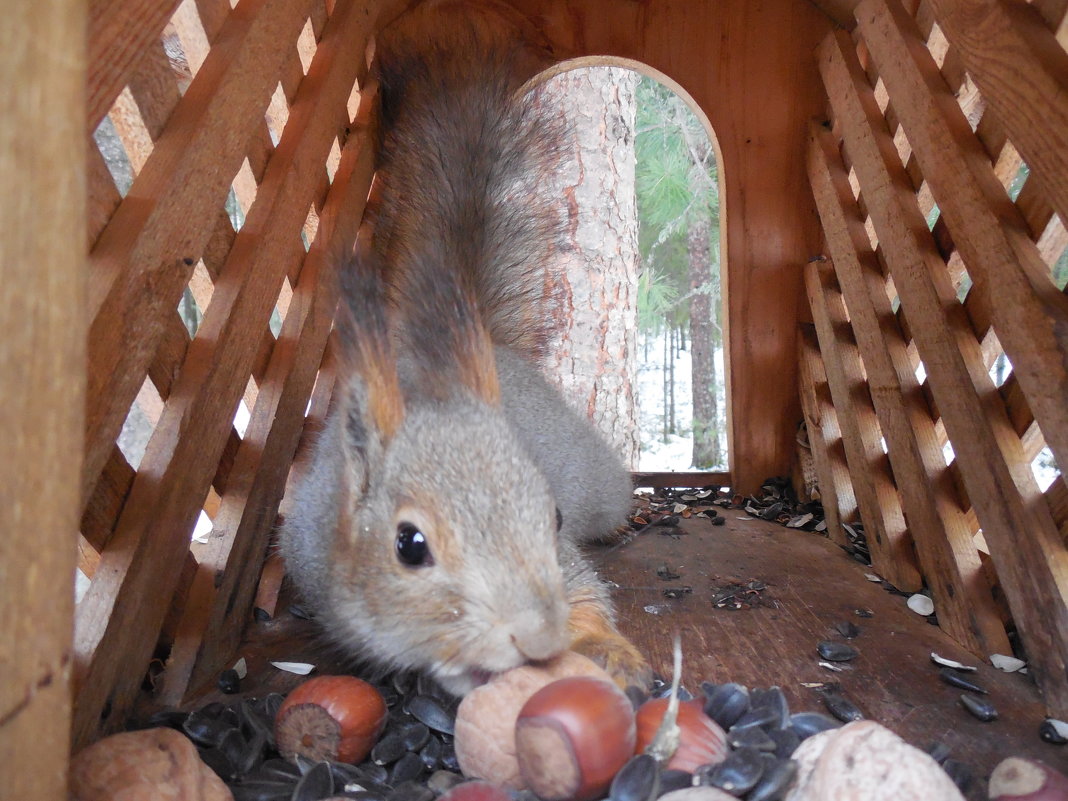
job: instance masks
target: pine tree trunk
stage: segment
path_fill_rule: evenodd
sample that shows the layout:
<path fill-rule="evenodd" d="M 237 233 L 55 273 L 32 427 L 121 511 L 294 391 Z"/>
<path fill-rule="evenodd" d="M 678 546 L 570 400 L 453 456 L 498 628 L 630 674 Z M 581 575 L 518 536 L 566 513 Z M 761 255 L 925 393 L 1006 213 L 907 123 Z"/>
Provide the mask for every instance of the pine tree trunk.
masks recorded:
<path fill-rule="evenodd" d="M 557 185 L 549 189 L 566 202 L 567 228 L 557 247 L 560 271 L 564 278 L 552 287 L 550 305 L 558 337 L 551 345 L 545 370 L 582 413 L 589 416 L 616 447 L 628 467 L 636 470 L 639 444 L 635 404 L 635 376 L 637 277 L 639 263 L 636 203 L 634 185 L 634 134 L 636 73 L 615 67 L 572 70 L 552 79 L 542 88 L 542 102 L 554 103 L 570 121 L 575 141 L 575 160 L 557 176 Z"/>
<path fill-rule="evenodd" d="M 691 295 L 690 304 L 691 349 L 693 411 L 693 468 L 708 468 L 717 465 L 720 460 L 718 413 L 716 401 L 715 336 L 712 296 L 712 266 L 710 256 L 710 222 L 703 218 L 692 222 L 689 228 L 687 246 L 689 262 Z"/>

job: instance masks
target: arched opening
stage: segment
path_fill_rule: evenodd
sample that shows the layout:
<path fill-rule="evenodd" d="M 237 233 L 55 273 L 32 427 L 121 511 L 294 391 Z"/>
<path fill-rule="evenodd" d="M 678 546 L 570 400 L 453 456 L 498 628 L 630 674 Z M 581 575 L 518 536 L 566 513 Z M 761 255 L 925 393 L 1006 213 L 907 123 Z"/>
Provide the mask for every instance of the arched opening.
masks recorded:
<path fill-rule="evenodd" d="M 575 157 L 563 166 L 555 191 L 568 222 L 555 250 L 563 286 L 554 287 L 553 313 L 564 332 L 548 367 L 571 398 L 600 424 L 637 472 L 729 471 L 729 404 L 724 282 L 720 280 L 725 248 L 721 158 L 716 138 L 702 109 L 676 82 L 640 63 L 620 58 L 590 57 L 562 62 L 530 81 L 542 102 L 555 104 L 569 125 Z"/>

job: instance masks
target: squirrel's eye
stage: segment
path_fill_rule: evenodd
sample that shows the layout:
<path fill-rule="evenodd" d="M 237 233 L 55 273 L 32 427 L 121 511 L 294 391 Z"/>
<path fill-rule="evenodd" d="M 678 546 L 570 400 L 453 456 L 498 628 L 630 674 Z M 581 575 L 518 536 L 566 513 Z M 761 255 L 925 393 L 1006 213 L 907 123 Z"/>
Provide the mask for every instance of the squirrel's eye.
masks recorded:
<path fill-rule="evenodd" d="M 561 510 L 556 506 L 555 513 L 556 531 L 558 532 L 561 530 L 563 522 L 563 516 Z"/>
<path fill-rule="evenodd" d="M 397 525 L 396 549 L 398 557 L 402 562 L 410 566 L 417 567 L 429 566 L 433 564 L 433 559 L 425 536 L 414 524 L 403 522 Z"/>

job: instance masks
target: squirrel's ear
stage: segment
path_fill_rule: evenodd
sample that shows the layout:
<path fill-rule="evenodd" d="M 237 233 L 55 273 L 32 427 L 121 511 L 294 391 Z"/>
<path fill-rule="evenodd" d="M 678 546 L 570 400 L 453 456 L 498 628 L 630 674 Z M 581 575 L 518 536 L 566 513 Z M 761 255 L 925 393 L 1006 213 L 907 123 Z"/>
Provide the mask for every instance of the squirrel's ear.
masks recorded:
<path fill-rule="evenodd" d="M 403 421 L 405 411 L 390 335 L 389 317 L 382 276 L 372 249 L 366 243 L 366 237 L 361 237 L 349 258 L 340 267 L 340 296 L 337 323 L 342 349 L 339 374 L 339 387 L 346 395 L 346 427 L 348 436 L 356 448 L 365 450 L 373 440 L 383 445 L 389 442 Z"/>

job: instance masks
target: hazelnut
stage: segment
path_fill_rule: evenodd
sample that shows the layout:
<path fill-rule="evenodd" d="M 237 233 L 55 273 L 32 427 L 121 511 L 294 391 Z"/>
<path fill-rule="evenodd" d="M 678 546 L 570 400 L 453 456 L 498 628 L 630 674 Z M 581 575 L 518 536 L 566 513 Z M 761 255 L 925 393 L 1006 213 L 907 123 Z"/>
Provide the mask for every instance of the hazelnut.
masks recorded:
<path fill-rule="evenodd" d="M 535 665 L 525 665 L 495 676 L 492 680 L 467 694 L 458 708 L 455 725 L 455 747 L 457 759 L 465 776 L 482 778 L 511 790 L 525 789 L 516 757 L 515 738 L 516 721 L 523 705 L 535 692 L 556 679 L 574 675 L 588 675 L 612 681 L 607 673 L 588 658 L 569 650 L 553 660 Z"/>
<path fill-rule="evenodd" d="M 298 754 L 313 761 L 329 760 L 356 764 L 365 758 L 385 725 L 388 711 L 381 694 L 370 684 L 352 676 L 321 676 L 306 681 L 291 692 L 279 709 L 276 717 L 275 728 L 278 751 L 291 762 Z"/>
<path fill-rule="evenodd" d="M 728 749 L 724 730 L 705 713 L 701 701 L 695 700 L 679 702 L 677 722 L 680 732 L 678 748 L 665 767 L 667 769 L 677 769 L 692 773 L 702 765 L 717 764 L 725 759 Z M 636 753 L 642 753 L 652 741 L 661 724 L 669 702 L 669 698 L 657 698 L 645 702 L 639 709 L 636 716 L 637 730 Z"/>
<path fill-rule="evenodd" d="M 554 682 L 537 691 L 524 705 L 517 720 L 515 737 L 517 758 L 521 775 L 529 788 L 544 801 L 585 801 L 601 796 L 611 783 L 612 779 L 634 752 L 635 728 L 633 708 L 628 698 L 614 683 L 591 677 L 568 677 Z"/>
<path fill-rule="evenodd" d="M 1009 757 L 1000 762 L 996 767 L 990 777 L 988 793 L 991 801 L 1065 801 L 1068 797 L 1068 777 L 1038 760 L 1015 757 Z"/>

